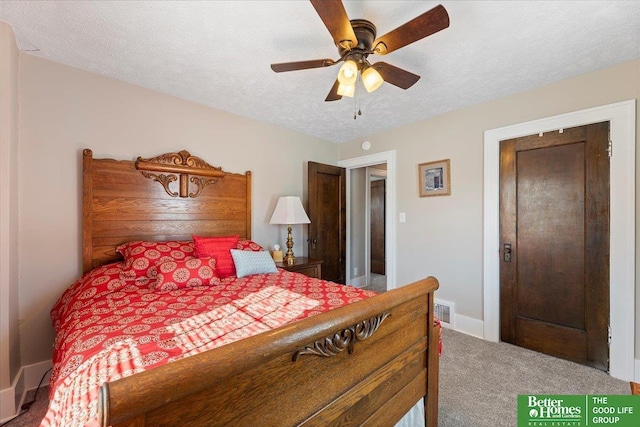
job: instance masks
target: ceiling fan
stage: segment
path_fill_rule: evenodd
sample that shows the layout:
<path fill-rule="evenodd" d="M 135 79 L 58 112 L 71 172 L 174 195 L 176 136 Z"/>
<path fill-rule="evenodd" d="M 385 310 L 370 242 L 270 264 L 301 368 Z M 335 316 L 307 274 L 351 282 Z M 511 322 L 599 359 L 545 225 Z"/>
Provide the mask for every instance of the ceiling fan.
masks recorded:
<path fill-rule="evenodd" d="M 385 55 L 442 30 L 449 26 L 449 16 L 442 4 L 435 7 L 376 39 L 376 26 L 369 21 L 362 19 L 349 20 L 347 13 L 341 0 L 310 0 L 313 6 L 332 36 L 340 56 L 337 60 L 329 59 L 322 59 L 292 62 L 271 64 L 272 71 L 283 72 L 325 67 L 344 62 L 340 69 L 336 80 L 325 101 L 339 100 L 344 96 L 353 97 L 359 72 L 367 92 L 375 91 L 384 81 L 406 90 L 418 81 L 420 76 L 384 62 L 369 63 L 368 56 L 372 54 Z"/>

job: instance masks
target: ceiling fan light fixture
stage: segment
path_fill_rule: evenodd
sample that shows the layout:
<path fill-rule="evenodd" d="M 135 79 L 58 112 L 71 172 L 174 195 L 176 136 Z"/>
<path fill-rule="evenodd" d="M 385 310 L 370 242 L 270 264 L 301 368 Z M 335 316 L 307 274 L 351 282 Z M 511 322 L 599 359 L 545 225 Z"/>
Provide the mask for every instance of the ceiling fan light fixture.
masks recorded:
<path fill-rule="evenodd" d="M 450 23 L 448 13 L 442 5 L 438 5 L 410 20 L 381 36 L 377 36 L 376 25 L 365 19 L 349 19 L 342 0 L 310 0 L 324 25 L 331 35 L 339 55 L 339 59 L 321 59 L 271 64 L 273 72 L 282 72 L 327 67 L 342 62 L 335 81 L 324 101 L 335 101 L 344 96 L 355 97 L 355 85 L 359 79 L 363 79 L 363 84 L 368 92 L 376 91 L 384 81 L 405 90 L 411 87 L 419 80 L 420 76 L 385 62 L 377 62 L 372 66 L 368 61 L 369 54 L 386 55 L 449 27 Z"/>
<path fill-rule="evenodd" d="M 354 96 L 355 92 L 355 80 L 353 84 L 344 84 L 340 83 L 337 90 L 337 94 L 341 96 L 352 97 Z"/>
<path fill-rule="evenodd" d="M 365 88 L 368 92 L 372 92 L 376 90 L 381 86 L 384 81 L 382 77 L 378 71 L 373 68 L 374 67 L 368 66 L 362 73 L 362 81 Z"/>
<path fill-rule="evenodd" d="M 338 81 L 343 85 L 354 85 L 357 78 L 358 68 L 356 62 L 350 59 L 344 62 L 339 71 L 338 76 Z"/>

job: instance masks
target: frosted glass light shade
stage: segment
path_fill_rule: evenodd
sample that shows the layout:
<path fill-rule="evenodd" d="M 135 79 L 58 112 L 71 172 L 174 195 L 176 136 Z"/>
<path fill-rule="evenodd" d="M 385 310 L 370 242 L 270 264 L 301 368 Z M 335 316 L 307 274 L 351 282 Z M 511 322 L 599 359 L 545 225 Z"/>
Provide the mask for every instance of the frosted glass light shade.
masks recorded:
<path fill-rule="evenodd" d="M 384 81 L 379 72 L 372 67 L 367 67 L 362 73 L 362 81 L 365 88 L 369 92 L 373 92 L 381 86 Z"/>
<path fill-rule="evenodd" d="M 341 96 L 353 97 L 355 93 L 355 82 L 352 84 L 348 85 L 340 83 L 337 90 L 337 94 Z"/>
<path fill-rule="evenodd" d="M 350 85 L 355 84 L 357 77 L 358 70 L 357 65 L 354 60 L 347 60 L 341 67 L 338 74 L 338 80 L 341 84 L 346 85 Z"/>
<path fill-rule="evenodd" d="M 308 224 L 310 221 L 302 205 L 300 198 L 295 196 L 286 196 L 284 197 L 280 197 L 270 220 L 270 224 L 282 224 L 286 225 L 297 224 Z"/>

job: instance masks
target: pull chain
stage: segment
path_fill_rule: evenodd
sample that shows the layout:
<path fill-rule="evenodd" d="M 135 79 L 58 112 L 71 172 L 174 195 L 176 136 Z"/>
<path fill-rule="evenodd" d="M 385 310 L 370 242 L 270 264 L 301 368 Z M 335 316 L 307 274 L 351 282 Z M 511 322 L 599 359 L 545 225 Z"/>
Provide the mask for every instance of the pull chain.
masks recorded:
<path fill-rule="evenodd" d="M 359 85 L 357 83 L 361 81 L 361 77 L 359 73 L 357 78 L 355 90 L 354 93 L 354 120 L 356 120 L 358 115 L 359 116 L 363 114 L 362 113 L 358 102 L 358 89 Z"/>
<path fill-rule="evenodd" d="M 356 120 L 357 118 L 356 109 L 357 111 L 358 105 L 357 101 L 358 95 L 358 81 L 356 81 L 356 86 L 354 92 L 354 112 L 353 119 Z"/>

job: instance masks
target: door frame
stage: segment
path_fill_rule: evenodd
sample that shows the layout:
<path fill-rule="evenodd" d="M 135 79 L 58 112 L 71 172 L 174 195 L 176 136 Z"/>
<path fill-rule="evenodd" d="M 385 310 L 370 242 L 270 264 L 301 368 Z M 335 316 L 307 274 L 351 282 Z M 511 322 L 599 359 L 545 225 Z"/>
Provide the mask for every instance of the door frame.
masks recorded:
<path fill-rule="evenodd" d="M 610 161 L 610 322 L 610 376 L 630 382 L 634 377 L 635 335 L 635 175 L 636 113 L 635 100 L 621 102 L 485 131 L 484 136 L 484 224 L 483 229 L 484 339 L 499 342 L 499 288 L 499 145 L 501 140 L 604 121 L 610 121 L 610 137 L 613 142 L 613 155 Z"/>
<path fill-rule="evenodd" d="M 375 167 L 365 167 L 365 179 L 366 183 L 365 190 L 365 285 L 368 286 L 371 280 L 371 187 L 372 177 L 378 177 L 386 181 L 387 177 L 387 170 L 381 169 Z M 386 207 L 386 193 L 385 195 L 385 209 Z M 386 192 L 386 183 L 385 181 L 385 194 Z M 385 240 L 386 236 L 386 226 L 385 228 Z"/>
<path fill-rule="evenodd" d="M 350 241 L 350 221 L 349 221 L 351 210 L 350 177 L 350 170 L 385 163 L 387 164 L 386 194 L 385 231 L 386 243 L 385 241 L 387 290 L 396 288 L 396 229 L 394 219 L 396 215 L 396 150 L 391 150 L 360 157 L 347 159 L 339 161 L 338 166 L 346 168 L 346 204 L 347 214 L 346 249 L 346 270 L 348 274 L 351 270 Z"/>

